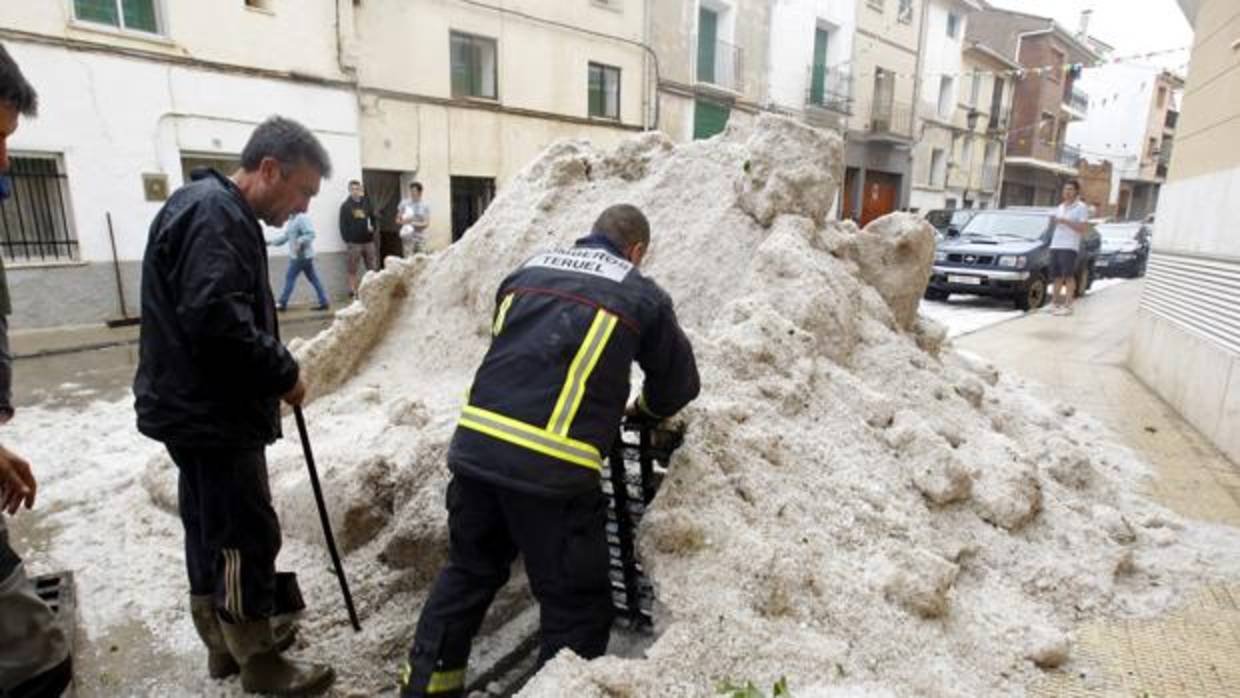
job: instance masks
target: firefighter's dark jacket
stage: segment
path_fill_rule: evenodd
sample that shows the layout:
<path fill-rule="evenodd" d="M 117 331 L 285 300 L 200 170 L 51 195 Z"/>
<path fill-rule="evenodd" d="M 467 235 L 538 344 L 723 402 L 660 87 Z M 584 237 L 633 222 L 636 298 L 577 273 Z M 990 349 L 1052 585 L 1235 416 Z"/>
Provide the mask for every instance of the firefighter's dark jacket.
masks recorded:
<path fill-rule="evenodd" d="M 629 395 L 632 363 L 635 359 L 646 375 L 638 404 L 651 417 L 671 417 L 699 394 L 699 379 L 692 347 L 678 323 L 668 294 L 630 264 L 605 237 L 592 236 L 580 239 L 573 248 L 535 255 L 503 281 L 497 294 L 490 347 L 477 372 L 450 447 L 448 461 L 454 472 L 534 495 L 568 498 L 597 487 L 601 460 L 606 457 L 617 435 Z"/>
<path fill-rule="evenodd" d="M 298 382 L 298 364 L 281 343 L 269 279 L 265 240 L 257 218 L 233 182 L 215 171 L 198 170 L 191 183 L 175 192 L 152 222 L 142 267 L 140 355 L 134 386 L 138 428 L 143 434 L 165 443 L 202 447 L 245 448 L 265 446 L 280 436 L 279 398 Z"/>

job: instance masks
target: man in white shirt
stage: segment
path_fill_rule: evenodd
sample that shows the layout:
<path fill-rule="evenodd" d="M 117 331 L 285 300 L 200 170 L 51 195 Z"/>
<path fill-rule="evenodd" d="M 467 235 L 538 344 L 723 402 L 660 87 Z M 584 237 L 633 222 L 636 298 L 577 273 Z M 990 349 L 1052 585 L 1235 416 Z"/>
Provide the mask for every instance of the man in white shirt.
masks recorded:
<path fill-rule="evenodd" d="M 1056 210 L 1054 220 L 1056 225 L 1051 244 L 1051 271 L 1054 306 L 1051 312 L 1057 315 L 1072 315 L 1076 286 L 1076 267 L 1082 238 L 1088 229 L 1088 206 L 1079 199 L 1080 184 L 1074 178 L 1064 184 L 1062 195 L 1062 201 Z"/>
<path fill-rule="evenodd" d="M 430 209 L 428 205 L 422 201 L 423 185 L 416 181 L 410 184 L 409 198 L 402 201 L 398 207 L 397 224 L 401 226 L 400 233 L 406 258 L 424 251 L 426 231 L 429 225 Z"/>

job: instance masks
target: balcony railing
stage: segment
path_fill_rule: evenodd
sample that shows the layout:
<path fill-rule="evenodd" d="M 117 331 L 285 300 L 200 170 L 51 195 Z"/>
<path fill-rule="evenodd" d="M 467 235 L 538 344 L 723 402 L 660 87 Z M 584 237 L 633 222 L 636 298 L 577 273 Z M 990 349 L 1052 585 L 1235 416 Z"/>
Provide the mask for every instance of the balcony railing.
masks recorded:
<path fill-rule="evenodd" d="M 741 48 L 724 41 L 716 41 L 713 45 L 713 51 L 699 46 L 699 60 L 696 70 L 697 82 L 706 83 L 734 92 L 740 92 L 743 61 L 743 52 Z M 701 59 L 704 55 L 708 57 L 705 61 Z"/>
<path fill-rule="evenodd" d="M 991 132 L 1003 131 L 1007 129 L 1007 117 L 1001 117 L 996 113 L 991 113 L 987 125 L 987 130 Z"/>
<path fill-rule="evenodd" d="M 1064 104 L 1068 106 L 1072 109 L 1082 114 L 1087 114 L 1089 109 L 1089 98 L 1087 94 L 1074 86 L 1064 94 Z"/>
<path fill-rule="evenodd" d="M 850 72 L 843 69 L 821 65 L 811 65 L 807 70 L 808 81 L 806 93 L 806 105 L 830 110 L 844 114 L 851 114 L 852 94 L 852 77 Z"/>
<path fill-rule="evenodd" d="M 875 102 L 871 107 L 870 132 L 877 134 L 883 134 L 896 136 L 904 138 L 910 138 L 912 129 L 912 110 L 910 105 L 903 103 L 889 101 L 887 102 Z"/>
<path fill-rule="evenodd" d="M 1165 128 L 1168 130 L 1173 130 L 1177 127 L 1179 112 L 1174 110 L 1168 110 L 1165 119 Z"/>
<path fill-rule="evenodd" d="M 1059 163 L 1071 167 L 1076 167 L 1081 156 L 1081 152 L 1079 148 L 1067 145 L 1064 145 L 1060 151 L 1058 159 Z"/>

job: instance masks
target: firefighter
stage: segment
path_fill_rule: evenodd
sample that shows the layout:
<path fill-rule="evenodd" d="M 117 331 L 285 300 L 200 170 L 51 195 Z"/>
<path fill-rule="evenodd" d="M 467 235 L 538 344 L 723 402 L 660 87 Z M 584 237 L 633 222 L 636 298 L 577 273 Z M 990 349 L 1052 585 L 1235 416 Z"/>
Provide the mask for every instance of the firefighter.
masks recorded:
<path fill-rule="evenodd" d="M 590 232 L 569 249 L 537 254 L 514 271 L 500 284 L 491 325 L 492 343 L 478 370 L 449 449 L 448 465 L 453 475 L 447 491 L 451 554 L 422 610 L 412 648 L 401 674 L 402 696 L 463 696 L 465 671 L 473 639 L 495 594 L 508 580 L 511 562 L 521 553 L 534 596 L 540 604 L 540 666 L 565 647 L 589 660 L 605 653 L 613 618 L 606 533 L 607 502 L 599 483 L 602 462 L 616 438 L 630 392 L 630 369 L 635 359 L 645 374 L 644 386 L 630 409 L 652 420 L 672 416 L 699 394 L 699 378 L 690 342 L 678 324 L 669 295 L 638 271 L 650 245 L 649 225 L 642 212 L 632 205 L 614 205 L 601 213 Z"/>

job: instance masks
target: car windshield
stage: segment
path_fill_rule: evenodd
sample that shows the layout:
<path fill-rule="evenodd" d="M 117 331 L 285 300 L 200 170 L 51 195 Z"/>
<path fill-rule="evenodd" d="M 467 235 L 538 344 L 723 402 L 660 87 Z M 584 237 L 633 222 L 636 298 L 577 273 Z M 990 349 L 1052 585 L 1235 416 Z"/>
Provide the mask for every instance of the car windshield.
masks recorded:
<path fill-rule="evenodd" d="M 969 210 L 956 210 L 951 215 L 950 226 L 958 229 L 962 228 L 966 224 L 973 214 L 973 212 Z"/>
<path fill-rule="evenodd" d="M 1016 237 L 1032 240 L 1040 238 L 1048 228 L 1048 216 L 1044 214 L 1027 213 L 1017 214 L 1004 214 L 980 212 L 975 215 L 961 232 L 967 236 L 1000 237 Z"/>
<path fill-rule="evenodd" d="M 1097 227 L 1098 232 L 1102 237 L 1115 240 L 1131 240 L 1136 238 L 1140 230 L 1141 225 L 1123 224 L 1105 224 Z"/>

